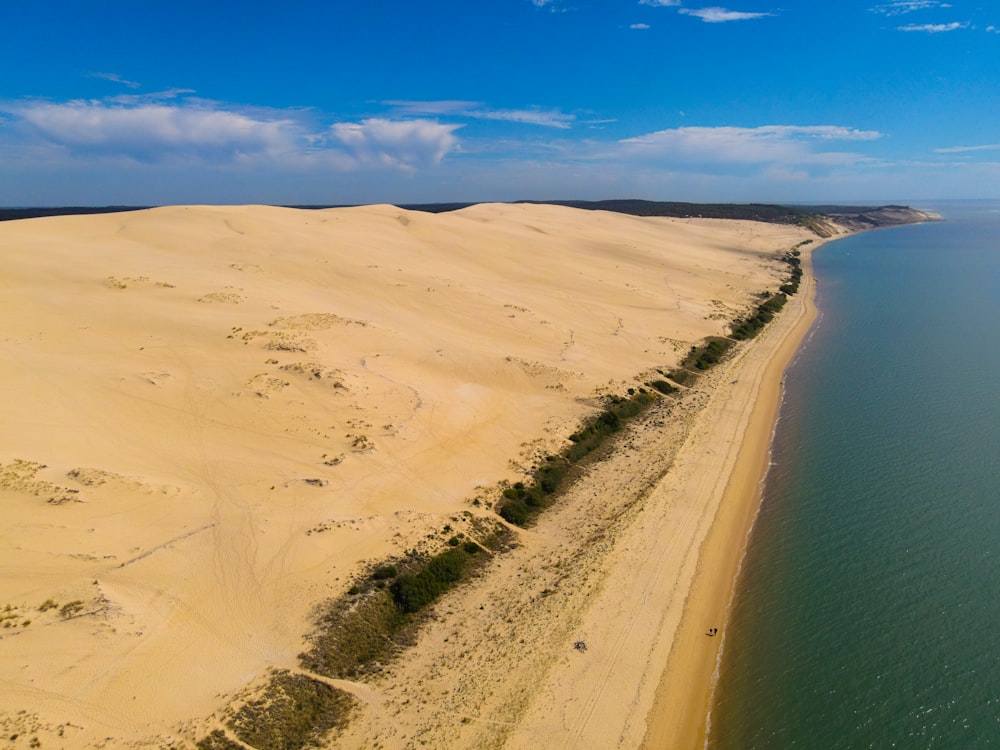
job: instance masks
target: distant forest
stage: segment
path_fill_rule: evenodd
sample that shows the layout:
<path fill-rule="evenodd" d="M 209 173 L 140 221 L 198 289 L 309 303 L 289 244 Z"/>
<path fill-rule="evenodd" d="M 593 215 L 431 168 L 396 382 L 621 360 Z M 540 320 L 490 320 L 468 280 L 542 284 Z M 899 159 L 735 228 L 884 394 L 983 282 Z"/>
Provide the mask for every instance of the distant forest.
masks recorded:
<path fill-rule="evenodd" d="M 140 210 L 151 207 L 145 206 L 106 206 L 102 207 L 53 207 L 0 208 L 0 221 L 16 220 L 58 216 L 100 214 Z"/>
<path fill-rule="evenodd" d="M 615 199 L 598 201 L 520 201 L 520 203 L 545 203 L 589 210 L 602 210 L 647 217 L 699 218 L 754 220 L 773 223 L 798 224 L 815 212 L 809 212 L 803 209 L 771 204 L 704 204 L 680 202 L 666 202 L 635 199 Z"/>
<path fill-rule="evenodd" d="M 556 205 L 589 210 L 602 210 L 647 217 L 737 219 L 806 226 L 812 228 L 819 217 L 851 215 L 874 224 L 882 223 L 861 217 L 884 208 L 905 208 L 901 207 L 851 206 L 785 206 L 773 204 L 737 204 L 668 202 L 633 199 L 615 199 L 596 201 L 555 200 L 551 201 L 515 201 L 522 204 Z M 106 206 L 94 207 L 0 208 L 0 221 L 68 215 L 113 213 L 150 208 L 143 206 Z M 403 209 L 435 213 L 448 212 L 472 206 L 476 203 L 428 203 L 424 204 L 401 204 Z M 318 209 L 345 207 L 328 205 L 296 205 L 289 208 Z"/>

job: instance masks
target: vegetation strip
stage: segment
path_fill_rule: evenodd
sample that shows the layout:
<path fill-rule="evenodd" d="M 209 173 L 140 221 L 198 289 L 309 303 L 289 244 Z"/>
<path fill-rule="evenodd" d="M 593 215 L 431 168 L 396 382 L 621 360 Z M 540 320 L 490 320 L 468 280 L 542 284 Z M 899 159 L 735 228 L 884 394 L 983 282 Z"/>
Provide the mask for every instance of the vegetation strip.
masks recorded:
<path fill-rule="evenodd" d="M 303 668 L 327 677 L 349 679 L 377 671 L 400 649 L 411 641 L 421 614 L 449 590 L 470 577 L 488 561 L 491 552 L 501 550 L 509 538 L 508 530 L 498 524 L 494 529 L 482 529 L 485 538 L 482 544 L 458 534 L 450 538 L 445 549 L 433 555 L 412 554 L 406 559 L 378 567 L 368 576 L 349 590 L 347 596 L 331 602 L 319 618 L 317 632 L 311 637 L 312 647 L 299 656 Z"/>
<path fill-rule="evenodd" d="M 542 465 L 535 469 L 529 483 L 518 482 L 505 490 L 496 511 L 505 520 L 517 526 L 528 526 L 551 503 L 554 497 L 572 476 L 571 469 L 586 457 L 603 445 L 610 436 L 621 430 L 624 423 L 642 413 L 656 401 L 657 397 L 643 388 L 625 397 L 611 396 L 606 399 L 604 409 L 597 415 L 586 421 L 583 426 L 569 437 L 571 444 L 559 454 L 547 456 Z"/>

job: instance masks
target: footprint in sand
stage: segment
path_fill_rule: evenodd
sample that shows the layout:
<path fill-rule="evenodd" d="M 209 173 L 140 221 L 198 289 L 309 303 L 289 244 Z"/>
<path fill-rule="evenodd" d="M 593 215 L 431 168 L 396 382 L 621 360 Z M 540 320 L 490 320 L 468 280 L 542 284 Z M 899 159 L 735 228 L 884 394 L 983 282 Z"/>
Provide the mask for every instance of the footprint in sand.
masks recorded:
<path fill-rule="evenodd" d="M 163 371 L 159 372 L 150 371 L 142 373 L 141 377 L 152 385 L 159 385 L 173 377 L 171 373 Z"/>

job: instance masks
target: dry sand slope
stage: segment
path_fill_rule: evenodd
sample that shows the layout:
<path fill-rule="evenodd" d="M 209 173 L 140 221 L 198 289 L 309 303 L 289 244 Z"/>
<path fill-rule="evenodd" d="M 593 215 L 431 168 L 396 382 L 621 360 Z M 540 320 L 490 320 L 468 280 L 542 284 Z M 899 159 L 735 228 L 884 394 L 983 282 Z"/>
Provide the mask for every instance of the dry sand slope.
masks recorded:
<path fill-rule="evenodd" d="M 734 221 L 651 219 L 549 206 L 484 205 L 436 216 L 387 206 L 310 211 L 264 207 L 172 207 L 132 213 L 0 223 L 0 384 L 4 407 L 0 441 L 0 735 L 40 738 L 43 747 L 162 746 L 192 735 L 183 733 L 270 666 L 295 667 L 316 603 L 342 592 L 362 565 L 408 549 L 463 511 L 490 513 L 474 501 L 503 479 L 515 479 L 539 452 L 556 451 L 601 392 L 621 392 L 650 368 L 674 365 L 697 338 L 716 333 L 787 271 L 778 255 L 809 235 L 799 228 Z M 559 543 L 579 547 L 583 540 L 570 529 Z"/>

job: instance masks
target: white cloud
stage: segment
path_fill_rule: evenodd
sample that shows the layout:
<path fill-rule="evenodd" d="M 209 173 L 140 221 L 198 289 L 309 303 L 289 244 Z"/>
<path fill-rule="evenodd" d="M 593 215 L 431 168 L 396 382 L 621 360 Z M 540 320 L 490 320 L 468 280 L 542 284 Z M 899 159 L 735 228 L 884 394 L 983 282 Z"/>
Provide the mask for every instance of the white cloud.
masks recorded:
<path fill-rule="evenodd" d="M 935 153 L 940 153 L 944 154 L 953 153 L 962 153 L 992 150 L 1000 150 L 1000 144 L 986 144 L 988 145 L 966 146 L 960 146 L 944 148 L 940 148 L 934 149 Z"/>
<path fill-rule="evenodd" d="M 188 105 L 203 103 L 208 107 L 212 107 L 216 104 L 208 100 L 197 100 L 186 96 L 195 93 L 194 89 L 174 88 L 161 91 L 139 94 L 120 94 L 102 99 L 103 102 L 131 106 L 142 104 L 158 103 L 167 100 L 172 100 L 184 97 Z"/>
<path fill-rule="evenodd" d="M 475 119 L 512 122 L 563 129 L 569 129 L 575 120 L 575 115 L 566 114 L 554 109 L 545 109 L 538 107 L 519 109 L 492 109 L 479 102 L 458 100 L 420 101 L 388 100 L 382 103 L 395 108 L 398 113 L 409 115 L 431 115 L 461 117 Z"/>
<path fill-rule="evenodd" d="M 96 72 L 88 74 L 88 77 L 101 79 L 121 84 L 129 88 L 135 89 L 140 87 L 140 83 L 128 80 L 123 78 L 117 74 L 113 73 Z"/>
<path fill-rule="evenodd" d="M 420 167 L 437 165 L 448 152 L 457 148 L 458 141 L 454 134 L 461 124 L 443 124 L 431 119 L 393 119 L 373 118 L 355 122 L 339 122 L 317 133 L 301 111 L 237 110 L 201 100 L 151 102 L 138 97 L 121 103 L 117 100 L 63 102 L 26 101 L 0 104 L 0 112 L 8 116 L 0 121 L 0 147 L 39 154 L 48 160 L 69 163 L 109 159 L 143 163 L 264 166 L 269 168 L 320 169 L 395 168 L 410 172 Z"/>
<path fill-rule="evenodd" d="M 681 5 L 681 0 L 639 0 L 639 4 L 656 7 L 673 7 Z"/>
<path fill-rule="evenodd" d="M 650 24 L 640 23 L 634 23 L 629 26 L 630 29 L 635 30 L 647 30 L 651 28 Z"/>
<path fill-rule="evenodd" d="M 438 164 L 447 153 L 456 147 L 457 139 L 452 133 L 461 125 L 449 125 L 430 120 L 409 120 L 395 121 L 378 118 L 370 118 L 357 123 L 337 123 L 330 127 L 330 138 L 342 147 L 361 165 L 395 167 L 410 171 L 419 166 Z"/>
<path fill-rule="evenodd" d="M 286 151 L 292 148 L 297 136 L 295 123 L 287 119 L 263 120 L 235 112 L 197 106 L 151 103 L 132 106 L 80 100 L 63 103 L 33 102 L 22 103 L 5 109 L 46 141 L 72 150 L 120 155 L 142 160 L 155 160 L 170 155 L 186 155 L 207 158 L 231 157 L 238 154 L 271 153 Z"/>
<path fill-rule="evenodd" d="M 747 12 L 733 11 L 719 7 L 706 7 L 708 8 L 696 9 L 680 8 L 679 13 L 696 17 L 707 23 L 720 23 L 756 19 L 775 15 L 769 12 Z"/>
<path fill-rule="evenodd" d="M 898 16 L 916 11 L 943 8 L 947 9 L 952 7 L 949 3 L 941 2 L 938 0 L 896 0 L 893 2 L 886 3 L 870 8 L 871 12 L 882 14 L 888 16 Z"/>
<path fill-rule="evenodd" d="M 913 32 L 936 33 L 948 32 L 967 28 L 969 23 L 952 22 L 947 24 L 911 24 L 897 27 L 897 30 L 905 32 Z"/>
<path fill-rule="evenodd" d="M 762 126 L 754 128 L 728 127 L 684 127 L 660 131 L 620 141 L 615 149 L 618 155 L 650 163 L 659 162 L 678 168 L 706 169 L 710 171 L 756 168 L 826 166 L 859 162 L 865 159 L 856 154 L 818 149 L 819 144 L 836 141 L 870 141 L 881 137 L 881 133 L 837 126 Z"/>
<path fill-rule="evenodd" d="M 470 113 L 469 116 L 482 119 L 522 123 L 564 129 L 570 128 L 572 123 L 575 119 L 573 115 L 567 115 L 555 110 L 528 109 L 526 110 L 492 110 Z"/>

